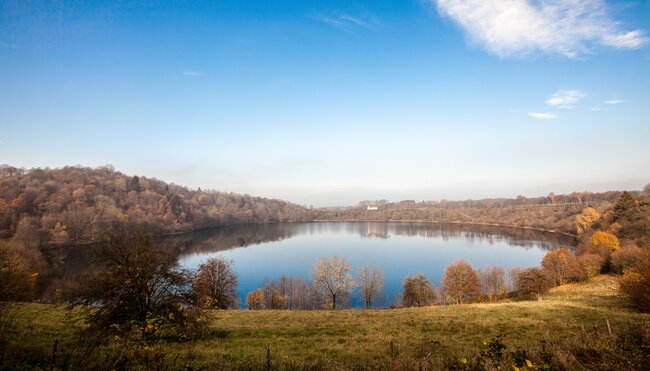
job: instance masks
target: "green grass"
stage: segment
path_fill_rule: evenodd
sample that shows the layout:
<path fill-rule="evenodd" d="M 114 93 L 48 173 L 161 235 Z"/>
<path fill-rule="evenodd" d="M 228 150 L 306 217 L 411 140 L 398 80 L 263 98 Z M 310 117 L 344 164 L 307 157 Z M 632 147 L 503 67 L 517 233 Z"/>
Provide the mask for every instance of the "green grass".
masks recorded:
<path fill-rule="evenodd" d="M 629 322 L 638 323 L 650 317 L 635 310 L 617 291 L 615 276 L 599 276 L 590 283 L 566 285 L 554 289 L 540 301 L 522 301 L 508 300 L 503 302 L 399 309 L 320 311 L 209 311 L 207 335 L 201 340 L 183 343 L 168 343 L 163 346 L 164 352 L 170 355 L 191 351 L 197 364 L 208 363 L 218 359 L 234 362 L 263 362 L 269 348 L 274 362 L 314 362 L 323 359 L 349 364 L 366 364 L 389 359 L 397 353 L 402 357 L 415 359 L 428 352 L 447 357 L 458 357 L 475 353 L 483 341 L 500 334 L 505 335 L 504 342 L 510 347 L 539 347 L 539 340 L 562 341 L 580 336 L 582 324 L 591 336 L 595 322 L 600 337 L 607 333 L 606 318 L 615 333 Z M 78 313 L 71 313 L 62 306 L 38 304 L 20 304 L 17 339 L 20 343 L 45 353 L 50 352 L 55 338 L 64 345 L 70 344 L 74 331 L 82 326 Z"/>

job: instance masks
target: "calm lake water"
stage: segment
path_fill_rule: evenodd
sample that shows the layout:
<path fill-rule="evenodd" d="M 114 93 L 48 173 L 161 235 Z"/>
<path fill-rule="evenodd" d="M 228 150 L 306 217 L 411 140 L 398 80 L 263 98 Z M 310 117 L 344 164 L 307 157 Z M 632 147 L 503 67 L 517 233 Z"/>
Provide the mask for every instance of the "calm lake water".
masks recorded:
<path fill-rule="evenodd" d="M 232 260 L 239 277 L 239 292 L 242 299 L 250 291 L 262 286 L 264 281 L 277 279 L 283 274 L 303 277 L 309 280 L 310 270 L 320 257 L 336 255 L 348 258 L 354 270 L 367 263 L 384 268 L 386 284 L 383 305 L 390 305 L 401 290 L 401 285 L 405 276 L 420 273 L 425 275 L 438 287 L 446 266 L 458 259 L 463 258 L 470 262 L 475 269 L 498 265 L 505 268 L 538 266 L 548 250 L 573 244 L 572 240 L 558 235 L 517 229 L 451 224 L 380 222 L 328 222 L 322 223 L 281 224 L 235 228 L 209 232 L 204 240 L 194 240 L 189 249 L 178 253 L 181 266 L 193 269 L 210 257 L 219 255 Z M 351 304 L 360 304 L 358 299 Z"/>
<path fill-rule="evenodd" d="M 193 269 L 208 258 L 219 255 L 232 260 L 239 277 L 239 292 L 243 303 L 247 293 L 262 286 L 265 280 L 276 280 L 282 275 L 301 276 L 308 280 L 314 263 L 321 257 L 335 255 L 348 258 L 354 270 L 367 263 L 384 268 L 386 284 L 384 298 L 378 305 L 391 305 L 400 291 L 404 276 L 423 273 L 438 287 L 445 267 L 457 259 L 464 258 L 477 268 L 499 265 L 505 268 L 538 266 L 547 251 L 562 246 L 573 246 L 573 239 L 555 234 L 511 228 L 450 224 L 382 222 L 320 222 L 316 223 L 294 223 L 217 228 L 158 241 L 177 256 L 182 266 Z M 44 296 L 51 295 L 55 288 L 70 281 L 83 282 L 84 274 L 98 270 L 91 248 L 87 245 L 45 252 L 52 269 Z M 360 306 L 359 300 L 352 300 L 352 306 Z"/>

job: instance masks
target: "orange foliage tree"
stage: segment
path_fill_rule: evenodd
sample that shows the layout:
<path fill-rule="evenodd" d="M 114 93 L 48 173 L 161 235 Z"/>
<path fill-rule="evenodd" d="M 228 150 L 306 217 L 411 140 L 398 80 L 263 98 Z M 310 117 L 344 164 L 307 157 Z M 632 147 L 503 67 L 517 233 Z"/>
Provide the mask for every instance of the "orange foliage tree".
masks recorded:
<path fill-rule="evenodd" d="M 246 300 L 247 307 L 251 310 L 257 310 L 264 309 L 265 305 L 265 298 L 263 293 L 261 289 L 257 289 L 257 290 L 249 292 L 247 295 Z"/>
<path fill-rule="evenodd" d="M 550 251 L 546 254 L 542 261 L 542 267 L 546 275 L 552 282 L 556 286 L 565 284 L 569 282 L 575 282 L 581 280 L 584 275 L 580 262 L 572 252 L 567 247 L 562 248 Z"/>
<path fill-rule="evenodd" d="M 464 300 L 470 300 L 480 295 L 480 285 L 477 273 L 467 261 L 461 259 L 449 265 L 445 270 L 442 280 L 442 288 L 448 300 L 455 301 L 458 305 Z"/>

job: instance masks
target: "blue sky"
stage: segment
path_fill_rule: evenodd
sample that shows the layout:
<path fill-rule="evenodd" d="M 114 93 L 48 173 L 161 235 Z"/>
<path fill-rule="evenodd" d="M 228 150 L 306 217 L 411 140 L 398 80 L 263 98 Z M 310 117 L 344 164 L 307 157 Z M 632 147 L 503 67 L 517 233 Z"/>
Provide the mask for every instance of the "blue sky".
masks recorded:
<path fill-rule="evenodd" d="M 125 2 L 29 2 L 0 0 L 0 163 L 29 167 L 112 164 L 125 173 L 151 176 L 182 185 L 253 194 L 320 206 L 353 204 L 363 199 L 453 199 L 528 196 L 583 190 L 639 189 L 650 180 L 650 3 L 646 1 L 523 0 L 275 1 L 268 0 Z"/>

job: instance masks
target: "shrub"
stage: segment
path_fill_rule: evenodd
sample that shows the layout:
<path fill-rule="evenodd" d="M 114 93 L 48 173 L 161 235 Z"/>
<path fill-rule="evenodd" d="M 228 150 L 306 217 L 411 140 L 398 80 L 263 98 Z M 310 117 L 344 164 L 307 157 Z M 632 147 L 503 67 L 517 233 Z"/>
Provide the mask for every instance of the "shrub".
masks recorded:
<path fill-rule="evenodd" d="M 597 254 L 586 254 L 578 257 L 581 266 L 587 278 L 590 279 L 596 276 L 601 273 L 603 266 L 606 261 L 603 257 Z"/>
<path fill-rule="evenodd" d="M 151 237 L 143 234 L 115 236 L 103 247 L 100 258 L 106 265 L 106 271 L 100 273 L 90 280 L 86 287 L 75 299 L 73 304 L 81 304 L 90 309 L 88 317 L 92 325 L 102 330 L 110 331 L 114 329 L 127 330 L 133 327 L 147 326 L 152 318 L 162 318 L 178 324 L 184 320 L 184 316 L 178 315 L 189 302 L 187 289 L 190 280 L 188 272 L 180 268 L 175 258 L 154 247 Z"/>
<path fill-rule="evenodd" d="M 639 262 L 639 258 L 643 255 L 643 250 L 632 243 L 631 245 L 627 245 L 616 251 L 611 255 L 611 264 L 612 270 L 616 273 L 622 274 L 629 270 L 633 269 L 637 264 Z"/>
<path fill-rule="evenodd" d="M 619 282 L 621 292 L 625 293 L 643 312 L 650 312 L 650 252 L 644 252 L 638 257 L 638 261 L 635 267 L 625 273 Z"/>
<path fill-rule="evenodd" d="M 529 268 L 518 274 L 517 281 L 517 293 L 521 295 L 535 294 L 538 300 L 542 300 L 542 295 L 547 292 L 551 285 L 550 281 L 541 268 Z"/>

